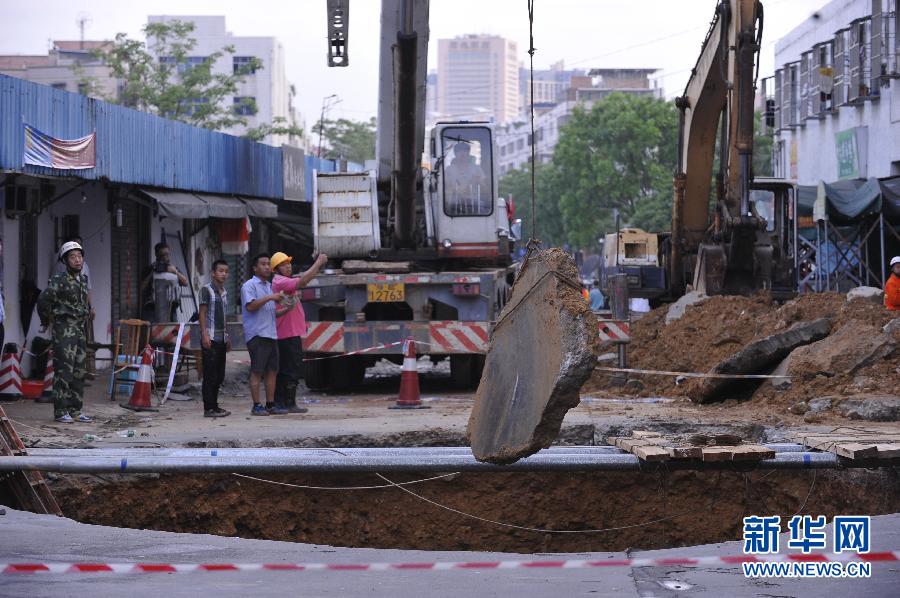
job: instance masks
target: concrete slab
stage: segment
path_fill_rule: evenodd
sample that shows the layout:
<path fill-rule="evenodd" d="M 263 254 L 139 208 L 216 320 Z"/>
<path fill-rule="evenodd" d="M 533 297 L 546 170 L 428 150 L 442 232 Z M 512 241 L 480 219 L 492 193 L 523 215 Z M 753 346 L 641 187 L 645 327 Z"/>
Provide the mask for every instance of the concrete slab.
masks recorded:
<path fill-rule="evenodd" d="M 31 597 L 89 596 L 93 598 L 211 596 L 388 596 L 400 598 L 478 596 L 589 596 L 608 597 L 727 596 L 737 598 L 763 596 L 894 596 L 900 574 L 896 563 L 875 564 L 871 579 L 849 580 L 745 579 L 740 567 L 695 568 L 676 565 L 653 567 L 613 567 L 601 569 L 542 569 L 427 571 L 408 570 L 384 571 L 223 572 L 180 574 L 21 574 L 0 576 L 0 596 Z M 6 515 L 0 515 L 0 562 L 298 563 L 302 562 L 343 563 L 589 559 L 608 560 L 633 557 L 674 558 L 697 556 L 727 556 L 741 554 L 740 541 L 646 552 L 519 555 L 504 553 L 447 552 L 360 549 L 93 526 L 51 516 L 41 516 L 6 508 Z M 900 548 L 900 514 L 873 517 L 873 552 Z"/>
<path fill-rule="evenodd" d="M 598 339 L 596 318 L 581 295 L 577 268 L 572 257 L 558 248 L 534 252 L 523 266 L 512 289 L 509 302 L 501 313 L 492 335 L 483 373 L 467 428 L 467 434 L 476 459 L 498 464 L 511 463 L 550 445 L 558 435 L 565 413 L 579 403 L 579 391 L 590 375 L 596 362 L 595 349 Z"/>

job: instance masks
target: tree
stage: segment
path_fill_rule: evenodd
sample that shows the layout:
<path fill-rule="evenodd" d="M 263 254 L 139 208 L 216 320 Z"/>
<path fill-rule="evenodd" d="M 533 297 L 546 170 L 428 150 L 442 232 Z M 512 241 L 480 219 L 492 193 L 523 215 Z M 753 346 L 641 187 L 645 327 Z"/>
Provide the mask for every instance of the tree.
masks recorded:
<path fill-rule="evenodd" d="M 121 32 L 109 46 L 93 52 L 110 67 L 112 76 L 123 81 L 118 96 L 108 101 L 171 119 L 214 130 L 247 125 L 247 117 L 257 113 L 255 101 L 248 97 L 236 105 L 232 99 L 238 96 L 239 88 L 248 75 L 264 67 L 256 57 L 228 73 L 217 73 L 213 71 L 214 64 L 224 56 L 235 54 L 234 46 L 228 46 L 201 58 L 193 56 L 198 41 L 192 37 L 194 22 L 175 20 L 149 23 L 143 29 L 147 42 L 130 39 Z M 246 131 L 248 137 L 260 139 L 270 134 L 301 135 L 303 130 L 283 118 Z"/>
<path fill-rule="evenodd" d="M 549 164 L 538 164 L 535 174 L 535 218 L 537 225 L 534 234 L 545 246 L 558 246 L 566 242 L 566 235 L 559 209 L 557 188 L 558 180 L 553 166 Z M 516 210 L 516 218 L 522 218 L 522 236 L 527 240 L 533 236 L 531 212 L 531 167 L 528 163 L 524 168 L 511 170 L 499 180 L 499 195 L 505 198 L 512 197 Z"/>
<path fill-rule="evenodd" d="M 673 103 L 658 99 L 614 92 L 587 110 L 576 108 L 571 119 L 561 128 L 559 142 L 553 155 L 553 165 L 559 188 L 559 210 L 566 236 L 573 245 L 594 248 L 598 239 L 615 227 L 614 211 L 618 210 L 622 223 L 655 230 L 667 228 L 670 221 L 672 194 L 672 177 L 676 164 L 678 115 Z"/>
<path fill-rule="evenodd" d="M 764 130 L 763 123 L 764 116 L 761 112 L 757 111 L 755 115 L 753 166 L 754 176 L 772 176 L 773 172 L 772 156 L 773 140 L 772 132 Z"/>
<path fill-rule="evenodd" d="M 327 149 L 323 150 L 324 156 L 330 159 L 342 158 L 360 164 L 375 158 L 376 132 L 376 120 L 373 116 L 367 121 L 355 121 L 342 118 L 335 120 L 324 120 L 324 126 L 321 120 L 317 129 L 322 128 L 321 132 L 328 145 Z"/>

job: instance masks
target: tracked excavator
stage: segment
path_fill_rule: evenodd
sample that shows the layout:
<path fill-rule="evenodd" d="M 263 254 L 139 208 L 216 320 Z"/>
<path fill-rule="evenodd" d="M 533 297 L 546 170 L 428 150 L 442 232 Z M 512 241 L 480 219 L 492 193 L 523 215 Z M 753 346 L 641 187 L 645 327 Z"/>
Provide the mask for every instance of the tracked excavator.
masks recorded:
<path fill-rule="evenodd" d="M 786 180 L 753 177 L 754 105 L 763 23 L 763 4 L 757 0 L 721 0 L 683 95 L 675 100 L 680 113 L 671 233 L 648 233 L 632 229 L 627 231 L 627 239 L 608 239 L 604 245 L 603 275 L 616 271 L 627 274 L 632 296 L 673 301 L 690 289 L 709 294 L 746 294 L 767 289 L 776 297 L 788 298 L 796 292 L 795 234 L 793 220 L 797 186 Z M 658 254 L 648 255 L 647 248 L 658 248 Z M 718 157 L 718 171 L 713 170 Z"/>

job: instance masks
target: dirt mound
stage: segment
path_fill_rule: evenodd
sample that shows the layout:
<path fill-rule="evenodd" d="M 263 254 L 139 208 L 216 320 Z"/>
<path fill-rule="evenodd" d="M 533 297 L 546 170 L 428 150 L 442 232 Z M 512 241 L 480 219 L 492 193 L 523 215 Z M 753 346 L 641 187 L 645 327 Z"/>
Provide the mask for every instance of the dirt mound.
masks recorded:
<path fill-rule="evenodd" d="M 799 322 L 806 322 L 821 318 L 829 318 L 834 333 L 849 324 L 877 332 L 895 316 L 881 305 L 864 300 L 847 301 L 845 294 L 835 293 L 808 294 L 783 304 L 774 303 L 769 294 L 762 293 L 750 297 L 738 296 L 715 296 L 701 303 L 687 307 L 684 316 L 666 326 L 665 319 L 668 306 L 657 308 L 632 325 L 633 340 L 628 349 L 629 368 L 686 372 L 707 372 L 719 362 L 732 356 L 753 341 L 786 329 Z M 739 398 L 750 398 L 761 403 L 787 405 L 819 396 L 859 392 L 892 392 L 900 359 L 890 357 L 880 359 L 850 374 L 821 375 L 801 380 L 794 379 L 791 389 L 778 391 L 768 384 Z M 686 385 L 676 385 L 674 376 L 640 375 L 643 396 L 686 396 Z M 582 392 L 596 392 L 609 389 L 609 375 L 596 370 Z"/>

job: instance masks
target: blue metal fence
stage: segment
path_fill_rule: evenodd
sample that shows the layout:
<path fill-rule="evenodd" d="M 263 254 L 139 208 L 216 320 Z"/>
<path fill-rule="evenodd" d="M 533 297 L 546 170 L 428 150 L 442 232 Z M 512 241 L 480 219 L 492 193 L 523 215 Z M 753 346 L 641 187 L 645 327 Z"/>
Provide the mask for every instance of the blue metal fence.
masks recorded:
<path fill-rule="evenodd" d="M 92 180 L 105 178 L 113 182 L 179 189 L 200 192 L 233 194 L 271 198 L 283 198 L 282 149 L 193 126 L 0 74 L 0 169 L 39 175 L 74 177 Z M 23 164 L 25 122 L 53 137 L 67 139 L 79 138 L 96 131 L 96 168 L 70 171 Z"/>

